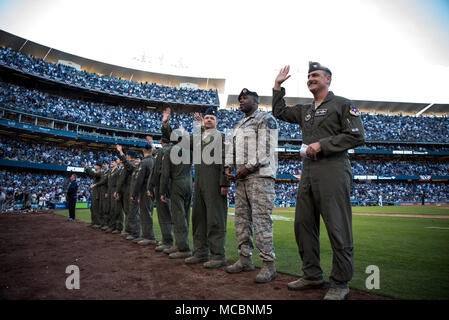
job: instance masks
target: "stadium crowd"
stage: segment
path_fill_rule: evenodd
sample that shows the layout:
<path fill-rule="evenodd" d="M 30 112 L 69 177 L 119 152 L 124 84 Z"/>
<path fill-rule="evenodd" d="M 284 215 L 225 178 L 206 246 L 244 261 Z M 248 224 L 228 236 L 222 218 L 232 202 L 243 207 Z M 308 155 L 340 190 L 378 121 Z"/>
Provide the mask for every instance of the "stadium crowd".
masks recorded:
<path fill-rule="evenodd" d="M 160 131 L 161 121 L 161 113 L 149 110 L 119 106 L 113 106 L 100 103 L 70 99 L 6 83 L 0 81 L 0 106 L 51 118 L 106 127 L 111 127 L 157 133 Z M 367 141 L 414 141 L 444 143 L 449 142 L 449 120 L 445 117 L 424 117 L 396 116 L 361 114 L 364 123 Z M 227 132 L 242 118 L 242 112 L 234 110 L 222 109 L 218 111 L 218 129 Z M 298 139 L 302 138 L 299 126 L 279 120 L 279 137 Z M 192 132 L 193 114 L 189 113 L 175 113 L 170 121 L 177 126 L 183 126 L 187 131 Z M 377 149 L 370 144 L 370 149 Z"/>
<path fill-rule="evenodd" d="M 47 163 L 51 164 L 81 167 L 81 163 L 95 163 L 103 160 L 109 162 L 114 155 L 114 152 L 84 149 L 80 148 L 59 146 L 57 147 L 51 144 L 26 142 L 20 139 L 8 138 L 3 138 L 0 138 L 0 159 L 15 160 L 39 163 Z M 424 160 L 418 161 L 410 161 L 394 159 L 392 160 L 366 160 L 358 159 L 351 161 L 351 165 L 354 175 L 361 175 L 373 174 L 382 175 L 424 175 L 445 176 L 449 175 L 449 163 L 437 161 Z M 278 161 L 278 167 L 277 174 L 301 175 L 302 162 L 298 159 L 286 159 L 280 158 Z"/>
<path fill-rule="evenodd" d="M 352 186 L 351 195 L 351 200 L 354 205 L 364 206 L 375 205 L 379 205 L 381 200 L 383 205 L 392 205 L 398 202 L 412 202 L 421 203 L 424 192 L 426 202 L 448 202 L 449 186 L 447 183 L 434 183 L 402 182 L 392 183 L 376 182 L 368 183 L 354 182 Z M 277 202 L 278 206 L 295 206 L 297 194 L 298 183 L 292 182 L 277 182 L 275 186 Z"/>
<path fill-rule="evenodd" d="M 19 207 L 27 209 L 32 208 L 53 208 L 56 203 L 62 203 L 66 201 L 66 195 L 67 187 L 69 183 L 69 179 L 67 175 L 44 173 L 20 172 L 14 171 L 0 170 L 0 188 L 4 190 L 6 194 L 6 201 L 4 205 L 6 209 L 11 208 L 11 209 Z M 84 202 L 90 201 L 90 192 L 88 189 L 92 182 L 90 178 L 79 176 L 77 180 L 79 185 L 78 200 Z"/>
<path fill-rule="evenodd" d="M 218 96 L 216 90 L 199 90 L 184 88 L 178 88 L 153 84 L 123 80 L 118 78 L 103 76 L 83 71 L 79 71 L 74 68 L 59 64 L 58 65 L 44 61 L 40 59 L 17 52 L 9 48 L 0 48 L 0 62 L 7 65 L 24 71 L 24 72 L 37 74 L 46 78 L 70 84 L 76 86 L 123 95 L 158 101 L 162 101 L 185 104 L 206 105 L 218 105 Z"/>
<path fill-rule="evenodd" d="M 50 144 L 25 142 L 19 139 L 1 137 L 0 140 L 0 159 L 15 160 L 37 163 L 46 163 L 59 165 L 76 166 L 81 167 L 81 163 L 94 163 L 98 161 L 110 161 L 114 154 L 113 152 L 85 149 L 72 147 L 56 146 Z M 419 161 L 410 161 L 394 159 L 390 160 L 368 160 L 359 159 L 351 161 L 351 165 L 354 175 L 376 174 L 381 175 L 425 175 L 444 176 L 449 175 L 449 163 L 438 161 L 423 160 Z M 278 162 L 278 167 L 277 174 L 301 175 L 302 162 L 295 158 L 286 159 L 280 158 Z"/>
<path fill-rule="evenodd" d="M 424 175 L 445 176 L 449 175 L 449 163 L 437 161 L 423 160 L 408 161 L 395 159 L 393 160 L 363 160 L 360 159 L 351 161 L 351 165 L 353 174 L 358 175 L 374 174 L 381 175 L 400 175 L 409 176 Z"/>
<path fill-rule="evenodd" d="M 69 181 L 67 175 L 42 173 L 21 172 L 2 170 L 0 174 L 0 188 L 6 192 L 6 207 L 23 206 L 28 209 L 32 204 L 38 208 L 53 208 L 55 203 L 65 203 L 65 194 Z M 353 204 L 362 206 L 373 205 L 379 205 L 380 198 L 384 205 L 392 205 L 397 202 L 421 202 L 424 191 L 426 202 L 448 202 L 449 187 L 448 183 L 429 183 L 407 182 L 390 183 L 378 182 L 367 183 L 353 182 L 351 197 Z M 295 206 L 297 194 L 298 182 L 285 182 L 277 181 L 275 185 L 276 199 L 276 206 Z M 91 196 L 88 188 L 92 183 L 92 178 L 79 174 L 77 180 L 79 186 L 78 201 L 85 202 L 90 201 Z M 234 204 L 235 185 L 233 184 L 228 195 L 229 204 Z"/>
<path fill-rule="evenodd" d="M 74 166 L 81 167 L 82 162 L 89 163 L 89 162 L 94 163 L 104 160 L 108 162 L 111 157 L 111 153 L 106 151 L 91 150 L 69 147 L 60 146 L 56 147 L 54 145 L 41 143 L 32 143 L 10 138 L 0 138 L 0 159 L 24 161 L 36 163 L 45 163 L 68 166 Z"/>

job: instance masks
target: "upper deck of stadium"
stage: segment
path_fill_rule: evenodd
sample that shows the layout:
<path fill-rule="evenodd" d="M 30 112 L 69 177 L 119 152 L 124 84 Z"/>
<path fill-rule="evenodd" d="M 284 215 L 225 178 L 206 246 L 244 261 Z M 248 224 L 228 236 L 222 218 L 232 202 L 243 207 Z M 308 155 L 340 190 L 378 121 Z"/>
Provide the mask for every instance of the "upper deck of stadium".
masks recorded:
<path fill-rule="evenodd" d="M 201 90 L 216 90 L 218 94 L 223 95 L 225 91 L 226 80 L 218 78 L 205 78 L 166 74 L 144 71 L 105 63 L 78 56 L 45 46 L 17 36 L 0 29 L 0 46 L 6 47 L 28 56 L 32 56 L 54 64 L 62 63 L 74 66 L 80 70 L 95 74 L 100 76 L 111 77 L 127 81 L 147 83 L 154 83 L 158 85 L 172 87 L 179 87 L 192 85 Z M 364 113 L 375 114 L 436 116 L 449 116 L 449 104 L 434 104 L 430 101 L 426 103 L 398 102 L 386 101 L 353 100 L 354 104 Z M 238 109 L 237 92 L 229 94 L 226 98 L 226 102 L 220 104 L 228 109 Z M 303 97 L 285 97 L 287 105 L 292 105 L 310 103 L 312 99 Z M 271 111 L 271 96 L 261 96 L 259 100 L 260 108 L 267 111 Z"/>
<path fill-rule="evenodd" d="M 378 101 L 358 100 L 351 100 L 363 113 L 376 114 L 403 115 L 413 116 L 419 114 L 423 116 L 449 116 L 449 104 L 416 103 L 404 102 Z M 300 104 L 309 104 L 313 101 L 311 98 L 299 97 L 285 97 L 286 104 L 289 106 Z M 260 108 L 266 111 L 271 111 L 272 96 L 259 96 L 259 108 Z M 235 110 L 238 109 L 238 94 L 229 95 L 227 99 L 226 108 Z"/>
<path fill-rule="evenodd" d="M 179 87 L 183 84 L 193 84 L 198 86 L 198 89 L 205 90 L 213 89 L 218 91 L 219 95 L 223 93 L 225 88 L 225 79 L 215 78 L 194 77 L 179 75 L 174 75 L 150 72 L 109 64 L 93 60 L 68 53 L 25 39 L 0 29 L 0 46 L 8 47 L 15 51 L 42 59 L 47 62 L 56 64 L 67 61 L 81 67 L 81 70 L 103 76 L 118 78 L 123 80 L 146 83 L 155 83 L 159 85 L 174 87 Z"/>

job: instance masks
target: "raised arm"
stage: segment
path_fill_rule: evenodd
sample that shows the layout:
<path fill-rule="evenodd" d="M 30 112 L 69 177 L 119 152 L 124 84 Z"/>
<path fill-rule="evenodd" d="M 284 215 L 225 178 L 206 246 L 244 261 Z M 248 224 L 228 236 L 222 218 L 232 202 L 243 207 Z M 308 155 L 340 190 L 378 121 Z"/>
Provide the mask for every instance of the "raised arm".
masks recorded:
<path fill-rule="evenodd" d="M 287 122 L 301 124 L 302 117 L 301 112 L 302 108 L 301 106 L 287 107 L 284 99 L 285 93 L 285 89 L 281 87 L 281 84 L 291 77 L 289 74 L 290 66 L 286 66 L 281 69 L 275 80 L 275 84 L 273 88 L 272 105 L 272 113 L 276 118 Z"/>

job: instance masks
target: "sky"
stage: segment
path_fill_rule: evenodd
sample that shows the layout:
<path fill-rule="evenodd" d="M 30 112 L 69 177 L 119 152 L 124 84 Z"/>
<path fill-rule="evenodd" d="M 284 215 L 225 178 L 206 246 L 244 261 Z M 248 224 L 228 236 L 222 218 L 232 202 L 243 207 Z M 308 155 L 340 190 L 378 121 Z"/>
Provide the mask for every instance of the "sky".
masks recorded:
<path fill-rule="evenodd" d="M 245 87 L 262 95 L 271 95 L 274 79 L 282 66 L 290 64 L 292 77 L 283 84 L 289 97 L 312 97 L 306 86 L 308 61 L 317 61 L 331 69 L 333 73 L 331 91 L 348 99 L 432 103 L 449 103 L 449 0 L 368 0 L 260 1 L 210 0 L 172 1 L 132 0 L 123 1 L 107 0 L 0 0 L 0 28 L 13 34 L 62 51 L 107 63 L 149 71 L 189 76 L 226 78 L 225 94 L 220 97 L 221 102 L 229 94 L 237 94 Z"/>

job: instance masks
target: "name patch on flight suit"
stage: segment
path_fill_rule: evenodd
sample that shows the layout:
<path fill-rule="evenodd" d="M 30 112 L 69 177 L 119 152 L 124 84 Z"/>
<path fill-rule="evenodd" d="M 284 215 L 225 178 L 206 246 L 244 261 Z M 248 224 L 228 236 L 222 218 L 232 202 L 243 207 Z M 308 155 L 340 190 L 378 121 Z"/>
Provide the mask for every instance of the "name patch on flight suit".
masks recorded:
<path fill-rule="evenodd" d="M 350 106 L 350 110 L 349 113 L 354 116 L 359 116 L 360 114 L 360 112 L 356 106 Z"/>
<path fill-rule="evenodd" d="M 328 110 L 326 109 L 317 109 L 315 115 L 316 116 L 322 116 L 326 115 Z"/>

